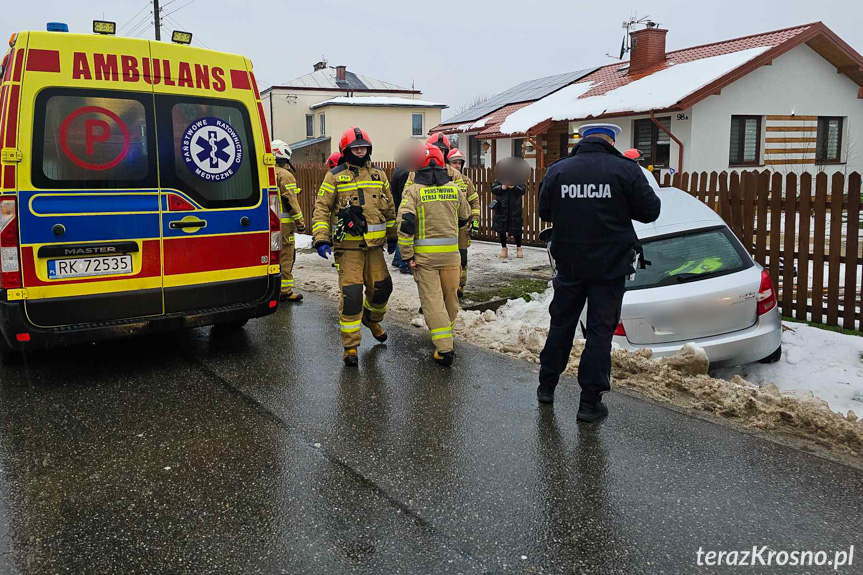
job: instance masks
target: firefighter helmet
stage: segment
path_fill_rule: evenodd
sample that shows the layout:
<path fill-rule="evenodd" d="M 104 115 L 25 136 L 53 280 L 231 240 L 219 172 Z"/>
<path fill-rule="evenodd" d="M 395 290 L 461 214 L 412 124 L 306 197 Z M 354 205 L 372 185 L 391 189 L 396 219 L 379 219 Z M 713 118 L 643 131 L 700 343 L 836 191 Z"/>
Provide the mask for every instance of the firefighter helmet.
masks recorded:
<path fill-rule="evenodd" d="M 342 154 L 339 152 L 335 152 L 330 155 L 326 162 L 328 167 L 328 168 L 332 169 L 338 165 L 339 161 L 342 157 Z"/>
<path fill-rule="evenodd" d="M 447 162 L 451 163 L 455 161 L 460 161 L 464 163 L 467 161 L 463 153 L 457 148 L 453 148 L 447 155 Z"/>
<path fill-rule="evenodd" d="M 271 146 L 273 153 L 277 159 L 282 159 L 290 162 L 292 155 L 292 150 L 290 146 L 285 142 L 281 140 L 275 140 L 271 142 Z"/>
<path fill-rule="evenodd" d="M 445 165 L 443 152 L 436 145 L 430 144 L 425 144 L 425 157 L 422 166 L 423 168 L 431 166 L 434 167 L 442 167 Z"/>
<path fill-rule="evenodd" d="M 438 132 L 433 134 L 428 138 L 426 143 L 434 145 L 443 148 L 447 150 L 447 153 L 451 149 L 451 145 L 449 139 L 443 132 Z"/>
<path fill-rule="evenodd" d="M 369 148 L 369 153 L 371 153 L 372 144 L 367 132 L 357 127 L 353 126 L 343 132 L 339 142 L 339 152 L 344 153 L 346 149 L 356 147 L 362 147 L 364 146 Z"/>

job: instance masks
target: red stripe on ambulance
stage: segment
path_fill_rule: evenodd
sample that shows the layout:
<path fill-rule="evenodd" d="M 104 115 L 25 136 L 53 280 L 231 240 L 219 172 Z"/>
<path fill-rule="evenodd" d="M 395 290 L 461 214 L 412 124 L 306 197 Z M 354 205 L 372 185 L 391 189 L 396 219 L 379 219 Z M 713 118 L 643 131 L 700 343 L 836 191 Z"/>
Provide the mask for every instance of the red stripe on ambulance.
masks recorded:
<path fill-rule="evenodd" d="M 165 276 L 257 266 L 262 265 L 261 256 L 269 256 L 269 232 L 265 231 L 258 233 L 168 239 L 164 240 L 165 266 Z"/>
<path fill-rule="evenodd" d="M 247 72 L 244 70 L 231 69 L 230 74 L 232 86 L 235 89 L 240 89 L 247 90 L 251 89 Z"/>
<path fill-rule="evenodd" d="M 61 71 L 60 64 L 60 56 L 59 51 L 53 50 L 47 50 L 31 48 L 28 52 L 27 63 L 26 68 L 28 72 L 32 71 L 49 72 L 57 73 Z M 20 77 L 20 69 L 16 66 L 16 82 Z"/>
<path fill-rule="evenodd" d="M 17 120 L 19 100 L 20 85 L 12 85 L 10 89 L 10 94 L 6 120 L 5 147 L 15 147 L 17 138 Z"/>
<path fill-rule="evenodd" d="M 24 58 L 24 53 L 23 49 L 16 50 L 16 56 L 14 66 L 13 81 L 20 82 L 22 77 L 22 66 Z M 59 65 L 59 60 L 58 61 L 58 67 Z"/>

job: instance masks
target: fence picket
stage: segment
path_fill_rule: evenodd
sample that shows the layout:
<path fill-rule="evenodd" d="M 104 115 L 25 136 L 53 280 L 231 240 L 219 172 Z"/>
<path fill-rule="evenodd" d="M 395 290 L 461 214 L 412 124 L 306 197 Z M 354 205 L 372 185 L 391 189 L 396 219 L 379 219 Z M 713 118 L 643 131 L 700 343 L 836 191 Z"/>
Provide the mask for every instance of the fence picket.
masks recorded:
<path fill-rule="evenodd" d="M 821 172 L 816 177 L 816 188 L 814 218 L 814 239 L 812 263 L 813 264 L 811 297 L 812 301 L 812 309 L 811 316 L 813 322 L 822 323 L 824 311 L 824 266 L 826 241 L 827 199 L 828 184 L 826 173 Z"/>
<path fill-rule="evenodd" d="M 788 174 L 786 178 L 784 215 L 785 219 L 784 236 L 783 268 L 782 295 L 782 309 L 783 315 L 791 317 L 793 314 L 795 293 L 794 289 L 795 265 L 795 242 L 797 227 L 797 176 L 793 172 Z"/>
<path fill-rule="evenodd" d="M 799 192 L 800 206 L 798 241 L 798 273 L 796 311 L 795 317 L 804 321 L 808 319 L 809 286 L 808 281 L 809 276 L 810 234 L 812 195 L 812 175 L 808 173 L 803 173 L 800 178 L 800 188 Z"/>
<path fill-rule="evenodd" d="M 777 172 L 772 175 L 770 187 L 770 208 L 769 253 L 769 271 L 774 287 L 779 290 L 780 282 L 780 261 L 782 221 L 782 189 L 783 179 L 781 174 Z"/>
<path fill-rule="evenodd" d="M 829 262 L 827 288 L 827 323 L 831 325 L 838 325 L 839 311 L 840 269 L 840 260 L 842 248 L 842 223 L 843 205 L 845 200 L 844 193 L 845 177 L 840 171 L 832 176 L 830 199 L 830 233 L 828 257 Z"/>
<path fill-rule="evenodd" d="M 848 195 L 846 245 L 845 280 L 843 300 L 843 325 L 846 329 L 863 329 L 863 305 L 860 305 L 860 324 L 858 328 L 856 324 L 856 307 L 862 294 L 857 285 L 860 242 L 861 188 L 861 176 L 857 173 L 851 173 L 848 179 Z"/>

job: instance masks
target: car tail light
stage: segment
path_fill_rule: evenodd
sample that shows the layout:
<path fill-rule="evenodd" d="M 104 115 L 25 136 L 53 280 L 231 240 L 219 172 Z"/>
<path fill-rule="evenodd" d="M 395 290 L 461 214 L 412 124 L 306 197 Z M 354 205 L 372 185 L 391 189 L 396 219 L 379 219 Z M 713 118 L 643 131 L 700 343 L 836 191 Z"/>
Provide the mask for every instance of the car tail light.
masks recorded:
<path fill-rule="evenodd" d="M 626 332 L 624 326 L 622 322 L 620 322 L 616 328 L 614 332 L 614 336 L 626 336 Z"/>
<path fill-rule="evenodd" d="M 270 220 L 270 264 L 274 265 L 280 261 L 280 253 L 282 246 L 280 211 L 280 199 L 278 193 L 272 192 L 269 194 Z"/>
<path fill-rule="evenodd" d="M 773 309 L 777 304 L 777 300 L 774 288 L 773 283 L 767 270 L 762 270 L 761 282 L 757 298 L 757 312 L 759 316 L 765 314 Z"/>
<path fill-rule="evenodd" d="M 20 269 L 18 247 L 18 238 L 16 200 L 12 198 L 0 198 L 0 287 L 7 289 L 21 288 Z"/>

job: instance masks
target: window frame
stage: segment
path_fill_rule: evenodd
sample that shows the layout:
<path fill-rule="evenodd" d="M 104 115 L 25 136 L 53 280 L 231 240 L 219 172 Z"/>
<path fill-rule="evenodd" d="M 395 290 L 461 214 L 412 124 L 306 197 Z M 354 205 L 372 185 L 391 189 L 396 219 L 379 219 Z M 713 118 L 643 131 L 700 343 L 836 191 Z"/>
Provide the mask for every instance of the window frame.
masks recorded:
<path fill-rule="evenodd" d="M 513 157 L 523 158 L 524 154 L 523 149 L 524 138 L 514 138 L 512 141 L 512 151 L 511 153 Z M 561 149 L 561 157 L 565 157 L 566 153 Z"/>
<path fill-rule="evenodd" d="M 157 125 L 160 134 L 159 149 L 159 173 L 160 187 L 162 191 L 174 189 L 189 195 L 205 209 L 218 209 L 247 208 L 257 206 L 264 196 L 261 185 L 257 159 L 261 155 L 255 146 L 254 133 L 248 106 L 239 100 L 170 94 L 155 94 L 155 109 Z M 247 198 L 240 198 L 214 201 L 206 198 L 179 177 L 175 157 L 172 111 L 176 104 L 206 105 L 236 108 L 241 115 L 244 125 L 247 149 L 243 152 L 250 164 L 251 195 Z"/>
<path fill-rule="evenodd" d="M 320 137 L 322 137 L 326 136 L 326 118 L 325 113 L 324 113 L 319 114 L 320 133 Z"/>
<path fill-rule="evenodd" d="M 125 189 L 158 188 L 157 167 L 158 146 L 156 140 L 156 117 L 151 93 L 83 88 L 58 87 L 44 89 L 37 94 L 34 105 L 34 120 L 31 141 L 31 163 L 30 176 L 33 187 L 37 189 L 69 189 L 73 190 L 86 189 Z M 147 173 L 144 178 L 133 180 L 53 180 L 43 172 L 44 156 L 44 137 L 48 100 L 57 96 L 102 98 L 137 101 L 143 106 L 147 132 Z"/>
<path fill-rule="evenodd" d="M 482 140 L 476 135 L 468 135 L 468 158 L 470 167 L 479 167 L 483 165 Z M 476 157 L 474 157 L 474 147 L 476 150 Z"/>
<path fill-rule="evenodd" d="M 671 161 L 671 140 L 669 136 L 669 157 L 665 164 L 661 165 L 655 164 L 660 130 L 650 117 L 632 120 L 632 147 L 637 149 L 638 126 L 640 122 L 651 126 L 651 142 L 650 165 L 653 165 L 655 169 L 669 169 Z M 664 120 L 668 120 L 670 130 L 671 116 L 665 117 L 657 117 L 656 120 L 660 122 Z"/>
<path fill-rule="evenodd" d="M 315 124 L 314 120 L 315 116 L 314 114 L 306 114 L 306 138 L 314 138 L 314 128 Z"/>
<path fill-rule="evenodd" d="M 816 140 L 815 161 L 817 165 L 842 164 L 842 151 L 844 124 L 844 117 L 840 116 L 819 116 L 817 121 L 816 136 Z M 820 157 L 823 145 L 825 156 L 828 143 L 826 139 L 826 135 L 820 146 L 819 143 L 822 125 L 827 126 L 832 120 L 837 120 L 839 123 L 838 129 L 837 154 L 835 158 Z"/>
<path fill-rule="evenodd" d="M 418 113 L 414 112 L 411 117 L 412 137 L 419 137 L 424 136 L 424 131 L 425 119 L 423 113 Z M 414 120 L 419 116 L 420 120 L 419 132 L 417 133 L 415 130 Z"/>
<path fill-rule="evenodd" d="M 763 155 L 762 142 L 763 127 L 762 122 L 762 116 L 754 115 L 731 115 L 731 123 L 729 127 L 729 167 L 757 167 L 762 166 L 762 159 Z M 745 161 L 743 158 L 745 146 L 745 122 L 750 119 L 755 119 L 757 123 L 756 138 L 756 158 L 752 161 Z M 733 129 L 733 124 L 736 119 L 744 124 L 741 126 L 739 143 L 740 157 L 739 161 L 735 161 L 731 156 L 731 133 Z"/>

